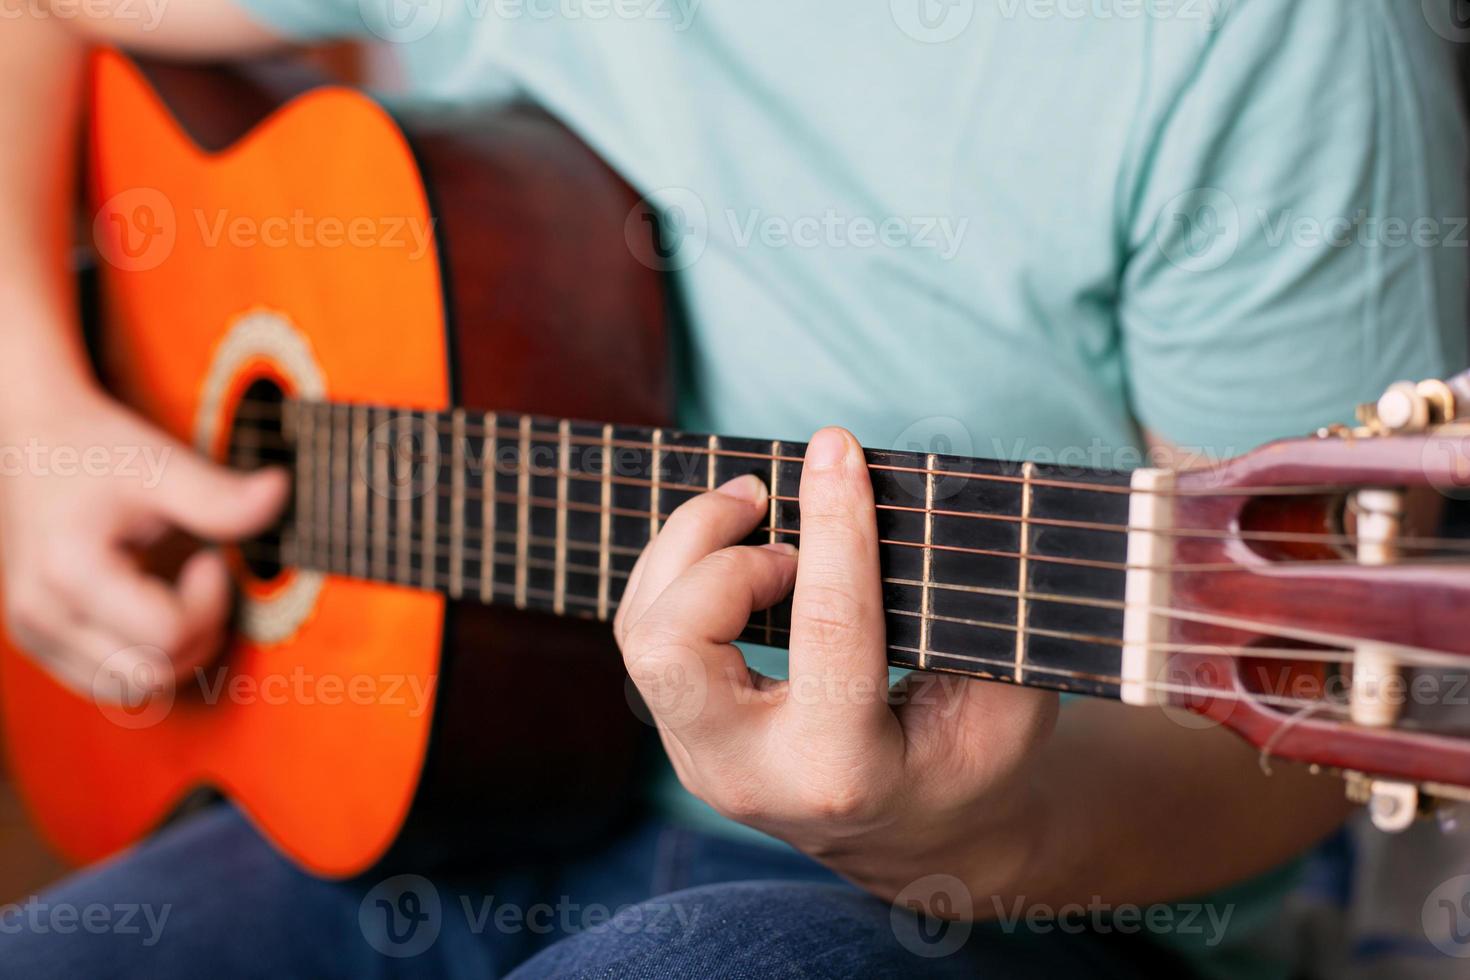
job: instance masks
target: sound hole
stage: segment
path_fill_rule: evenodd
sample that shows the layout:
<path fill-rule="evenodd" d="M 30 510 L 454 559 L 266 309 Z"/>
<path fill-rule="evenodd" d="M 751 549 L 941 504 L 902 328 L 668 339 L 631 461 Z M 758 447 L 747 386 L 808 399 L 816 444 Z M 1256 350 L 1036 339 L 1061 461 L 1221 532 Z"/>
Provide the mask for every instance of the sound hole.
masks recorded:
<path fill-rule="evenodd" d="M 282 466 L 290 470 L 294 461 L 294 450 L 286 437 L 284 419 L 285 393 L 273 379 L 261 378 L 250 384 L 235 407 L 227 453 L 228 462 L 233 468 L 250 471 L 269 466 Z M 292 519 L 290 505 L 280 521 L 257 538 L 242 545 L 241 554 L 249 573 L 261 581 L 270 582 L 285 570 L 281 552 L 282 532 Z"/>

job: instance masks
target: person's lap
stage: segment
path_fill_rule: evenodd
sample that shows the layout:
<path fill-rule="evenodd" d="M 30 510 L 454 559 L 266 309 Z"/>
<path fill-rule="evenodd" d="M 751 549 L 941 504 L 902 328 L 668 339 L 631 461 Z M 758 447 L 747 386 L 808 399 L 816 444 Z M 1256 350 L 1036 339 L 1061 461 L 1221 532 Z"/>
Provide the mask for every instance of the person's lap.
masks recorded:
<path fill-rule="evenodd" d="M 995 928 L 917 922 L 790 850 L 729 840 L 650 822 L 590 857 L 548 868 L 469 881 L 402 875 L 376 882 L 323 882 L 302 874 L 274 853 L 234 810 L 219 806 L 179 824 L 126 855 L 81 873 L 18 906 L 0 907 L 0 977 L 86 977 L 457 978 L 574 976 L 657 977 L 692 975 L 723 977 L 977 976 L 1039 977 L 1077 970 L 1092 976 L 1135 976 L 1152 951 L 1140 942 L 1123 948 L 1091 936 L 1006 934 Z M 956 947 L 959 928 L 969 939 Z"/>

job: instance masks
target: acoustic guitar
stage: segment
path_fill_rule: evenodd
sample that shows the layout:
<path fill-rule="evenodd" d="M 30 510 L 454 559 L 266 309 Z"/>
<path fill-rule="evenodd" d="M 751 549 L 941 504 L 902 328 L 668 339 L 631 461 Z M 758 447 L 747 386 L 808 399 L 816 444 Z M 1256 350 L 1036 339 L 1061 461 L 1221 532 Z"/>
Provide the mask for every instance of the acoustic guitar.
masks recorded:
<path fill-rule="evenodd" d="M 284 465 L 294 477 L 293 505 L 276 530 L 234 549 L 242 597 L 235 636 L 220 662 L 142 701 L 117 703 L 118 678 L 99 671 L 93 698 L 66 689 L 13 649 L 0 652 L 0 704 L 13 770 L 36 821 L 67 857 L 90 861 L 144 837 L 202 786 L 232 797 L 285 854 L 319 876 L 345 876 L 406 860 L 442 860 L 478 843 L 509 840 L 518 851 L 592 840 L 630 812 L 644 737 L 608 627 L 634 559 L 678 504 L 741 473 L 758 473 L 772 493 L 760 540 L 800 542 L 797 501 L 802 445 L 671 430 L 664 239 L 639 196 L 549 116 L 525 106 L 434 119 L 393 115 L 360 93 L 274 72 L 147 67 L 106 52 L 93 64 L 89 172 L 103 282 L 96 366 L 115 395 L 205 453 L 238 466 Z M 1105 698 L 1172 713 L 1182 726 L 1227 725 L 1271 760 L 1290 760 L 1345 782 L 1385 828 L 1404 827 L 1434 799 L 1470 799 L 1465 670 L 1470 651 L 1470 543 L 1463 534 L 1470 467 L 1470 382 L 1397 384 L 1351 428 L 1334 428 L 1201 470 L 1120 472 L 961 458 L 909 448 L 867 452 L 878 506 L 889 659 L 894 666 Z M 791 623 L 785 604 L 753 618 L 743 639 L 781 648 Z"/>

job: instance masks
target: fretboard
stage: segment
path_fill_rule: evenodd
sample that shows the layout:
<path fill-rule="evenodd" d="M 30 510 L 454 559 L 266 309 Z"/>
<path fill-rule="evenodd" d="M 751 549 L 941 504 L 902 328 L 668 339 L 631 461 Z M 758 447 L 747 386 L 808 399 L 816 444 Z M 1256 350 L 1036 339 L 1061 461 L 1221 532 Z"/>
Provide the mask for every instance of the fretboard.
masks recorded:
<path fill-rule="evenodd" d="M 446 594 L 449 598 L 610 621 L 638 555 L 678 505 L 737 476 L 754 472 L 770 489 L 769 512 L 751 541 L 801 543 L 798 495 L 805 444 L 485 412 L 414 412 L 377 406 L 292 402 L 276 410 L 279 423 L 242 414 L 233 435 L 232 458 L 244 463 L 273 457 L 295 469 L 294 505 L 278 539 L 256 543 L 256 548 L 278 547 L 282 564 Z M 918 452 L 867 450 L 876 499 L 889 659 L 892 664 L 1113 698 L 1119 695 L 1130 478 L 1122 473 L 981 460 Z M 755 616 L 741 639 L 783 649 L 790 631 L 790 602 Z"/>

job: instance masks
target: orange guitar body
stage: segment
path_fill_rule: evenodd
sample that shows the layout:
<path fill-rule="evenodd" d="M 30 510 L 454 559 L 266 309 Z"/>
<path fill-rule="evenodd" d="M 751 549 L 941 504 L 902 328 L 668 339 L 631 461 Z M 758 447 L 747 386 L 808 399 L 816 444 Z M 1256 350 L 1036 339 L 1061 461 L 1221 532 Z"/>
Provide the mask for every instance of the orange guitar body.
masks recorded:
<path fill-rule="evenodd" d="M 103 281 L 103 314 L 95 353 L 104 379 L 117 396 L 172 434 L 222 459 L 236 406 L 248 385 L 266 377 L 290 394 L 426 409 L 465 406 L 572 413 L 657 423 L 665 400 L 658 278 L 633 262 L 621 235 L 632 194 L 553 122 L 523 110 L 464 139 L 440 131 L 415 144 L 406 127 L 356 91 L 313 87 L 276 106 L 290 89 L 221 73 L 157 69 L 152 81 L 120 55 L 103 54 L 94 65 L 90 179 Z M 637 738 L 604 630 L 464 607 L 438 595 L 329 575 L 304 585 L 289 569 L 266 583 L 243 575 L 248 600 L 277 612 L 268 637 L 237 635 L 220 662 L 158 702 L 113 706 L 70 692 L 9 646 L 0 652 L 0 710 L 12 770 L 36 819 L 63 854 L 81 863 L 112 853 L 156 829 L 192 791 L 207 786 L 227 794 L 287 855 L 321 876 L 349 876 L 381 863 L 414 835 L 437 856 L 453 852 L 461 829 L 501 835 L 522 819 L 565 833 L 593 832 L 617 818 L 608 805 L 625 800 Z M 618 223 L 564 247 L 607 249 L 614 274 L 605 289 L 543 303 L 524 269 L 554 270 L 560 242 L 535 238 L 520 249 L 520 231 L 503 223 L 557 216 L 562 199 L 512 185 L 517 174 L 539 173 L 542 153 L 561 162 L 561 178 L 590 181 L 588 212 Z M 604 363 L 580 374 L 578 390 L 563 396 L 569 364 L 551 357 L 585 316 L 610 309 L 627 311 L 600 330 L 631 324 L 615 374 L 598 343 L 589 346 Z M 588 690 L 560 692 L 538 670 L 554 671 L 560 656 L 582 658 Z M 577 707 L 525 702 L 564 696 Z M 589 820 L 558 822 L 572 810 Z"/>

